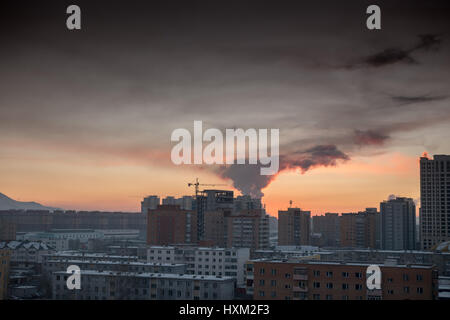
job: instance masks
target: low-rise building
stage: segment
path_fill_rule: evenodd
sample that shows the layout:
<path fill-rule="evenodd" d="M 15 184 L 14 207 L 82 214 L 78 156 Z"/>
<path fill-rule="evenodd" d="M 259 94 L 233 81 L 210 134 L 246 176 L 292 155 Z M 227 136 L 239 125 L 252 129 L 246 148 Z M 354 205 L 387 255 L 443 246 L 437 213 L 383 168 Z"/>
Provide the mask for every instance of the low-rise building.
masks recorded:
<path fill-rule="evenodd" d="M 81 286 L 80 290 L 69 290 L 66 285 L 67 280 L 69 275 L 65 272 L 54 272 L 52 276 L 52 285 L 53 299 L 59 300 L 61 299 L 68 300 L 72 299 L 81 300 L 230 300 L 234 298 L 235 279 L 228 277 L 204 276 L 155 273 L 135 273 L 104 271 L 81 271 Z"/>
<path fill-rule="evenodd" d="M 99 239 L 104 238 L 103 232 L 87 229 L 52 229 L 51 231 L 45 232 L 33 232 L 27 233 L 21 236 L 21 240 L 35 241 L 39 241 L 43 242 L 59 251 L 72 249 L 72 247 L 76 247 L 78 250 L 79 245 L 84 244 L 87 248 L 88 241 L 91 239 Z"/>
<path fill-rule="evenodd" d="M 85 260 L 67 259 L 56 259 L 52 260 L 47 260 L 43 265 L 43 272 L 45 276 L 50 277 L 53 272 L 66 271 L 69 266 L 74 265 L 78 266 L 80 270 L 109 271 L 152 273 L 179 274 L 184 274 L 186 271 L 186 265 L 177 263 L 159 263 L 141 262 L 133 261 L 129 262 L 121 261 L 100 261 L 83 259 Z"/>
<path fill-rule="evenodd" d="M 186 272 L 189 274 L 201 275 L 224 276 L 235 278 L 238 286 L 242 286 L 245 284 L 244 275 L 244 267 L 245 263 L 250 257 L 250 248 L 228 248 L 206 247 L 180 246 L 150 246 L 147 250 L 147 262 L 179 263 L 186 264 L 187 268 Z"/>

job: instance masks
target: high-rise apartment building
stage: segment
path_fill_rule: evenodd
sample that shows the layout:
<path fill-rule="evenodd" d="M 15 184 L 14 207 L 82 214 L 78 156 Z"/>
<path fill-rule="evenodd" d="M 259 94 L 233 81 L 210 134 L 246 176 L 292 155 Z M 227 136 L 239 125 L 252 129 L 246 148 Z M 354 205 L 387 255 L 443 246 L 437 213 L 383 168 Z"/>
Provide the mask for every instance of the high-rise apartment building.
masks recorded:
<path fill-rule="evenodd" d="M 160 205 L 154 210 L 148 210 L 147 237 L 147 243 L 153 245 L 162 245 L 186 243 L 197 243 L 197 215 L 195 211 L 182 209 L 177 205 Z"/>
<path fill-rule="evenodd" d="M 313 232 L 319 234 L 321 238 L 321 245 L 325 246 L 334 247 L 338 247 L 340 244 L 340 218 L 338 213 L 327 213 L 323 215 L 312 216 L 313 224 Z"/>
<path fill-rule="evenodd" d="M 310 211 L 303 211 L 298 208 L 288 208 L 288 210 L 278 212 L 278 243 L 280 246 L 287 245 L 309 245 L 310 237 Z"/>
<path fill-rule="evenodd" d="M 420 224 L 420 240 L 422 249 L 427 250 L 440 243 L 450 240 L 450 155 L 435 155 L 433 159 L 426 157 L 420 157 L 420 188 L 421 193 Z"/>
<path fill-rule="evenodd" d="M 365 208 L 367 210 L 356 213 L 343 213 L 340 218 L 340 245 L 343 247 L 366 248 L 380 248 L 380 217 L 376 208 Z"/>
<path fill-rule="evenodd" d="M 160 199 L 158 196 L 152 195 L 153 196 L 149 196 L 145 197 L 141 203 L 141 210 L 142 214 L 147 215 L 149 209 L 153 209 L 152 210 L 156 209 L 159 204 L 160 206 Z"/>
<path fill-rule="evenodd" d="M 198 233 L 197 238 L 201 241 L 205 241 L 205 218 L 206 212 L 228 211 L 232 211 L 234 206 L 234 195 L 233 191 L 225 190 L 219 190 L 212 189 L 208 190 L 203 190 L 197 195 L 196 199 L 193 203 L 193 210 L 195 210 L 197 214 L 197 231 Z"/>
<path fill-rule="evenodd" d="M 263 209 L 254 209 L 252 210 L 244 210 L 230 214 L 225 216 L 226 234 L 226 239 L 227 247 L 237 247 L 250 248 L 254 250 L 269 248 L 270 244 L 269 235 L 269 217 Z"/>
<path fill-rule="evenodd" d="M 414 201 L 410 198 L 397 197 L 397 198 L 388 200 L 380 203 L 381 221 L 381 245 L 384 250 L 416 250 L 416 210 Z"/>

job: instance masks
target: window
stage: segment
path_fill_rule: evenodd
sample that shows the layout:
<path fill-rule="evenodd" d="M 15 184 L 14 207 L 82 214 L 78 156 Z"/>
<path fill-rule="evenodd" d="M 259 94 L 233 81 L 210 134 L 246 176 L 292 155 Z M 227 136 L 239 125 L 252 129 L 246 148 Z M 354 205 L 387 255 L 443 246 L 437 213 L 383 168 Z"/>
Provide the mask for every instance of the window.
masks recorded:
<path fill-rule="evenodd" d="M 276 286 L 276 280 L 271 280 L 271 286 L 274 287 Z"/>
<path fill-rule="evenodd" d="M 347 283 L 343 283 L 342 285 L 342 289 L 345 290 L 346 290 L 350 287 L 349 286 Z"/>
<path fill-rule="evenodd" d="M 417 293 L 419 294 L 423 294 L 423 288 L 422 287 L 418 287 L 417 289 Z"/>
<path fill-rule="evenodd" d="M 276 269 L 272 269 L 271 272 L 272 275 L 276 275 Z"/>
<path fill-rule="evenodd" d="M 417 274 L 416 278 L 418 282 L 419 281 L 422 281 L 423 280 L 423 276 L 421 274 Z"/>
<path fill-rule="evenodd" d="M 347 272 L 342 272 L 342 277 L 347 278 L 349 277 L 349 273 Z"/>
<path fill-rule="evenodd" d="M 355 284 L 355 290 L 362 290 L 362 284 Z"/>
<path fill-rule="evenodd" d="M 362 277 L 362 273 L 360 272 L 356 272 L 355 275 L 355 277 L 361 279 Z"/>
<path fill-rule="evenodd" d="M 333 276 L 333 272 L 331 271 L 327 271 L 326 274 L 327 277 L 332 277 Z"/>
<path fill-rule="evenodd" d="M 262 286 L 266 285 L 265 284 L 265 280 L 264 279 L 260 279 L 259 281 L 259 285 Z"/>
<path fill-rule="evenodd" d="M 404 290 L 403 289 L 404 293 L 409 293 L 410 289 L 409 291 L 409 287 L 405 287 L 403 288 Z"/>
<path fill-rule="evenodd" d="M 265 292 L 263 291 L 259 291 L 259 295 L 260 297 L 264 297 L 265 296 Z"/>
<path fill-rule="evenodd" d="M 331 283 L 327 283 L 326 287 L 328 288 L 326 289 L 332 289 L 333 287 L 333 283 L 329 282 Z"/>
<path fill-rule="evenodd" d="M 315 277 L 319 277 L 320 275 L 320 271 L 318 270 L 314 270 L 313 273 Z"/>
<path fill-rule="evenodd" d="M 313 299 L 316 300 L 320 300 L 320 294 L 313 294 Z"/>
<path fill-rule="evenodd" d="M 314 288 L 320 288 L 320 282 L 314 282 L 313 285 Z"/>
<path fill-rule="evenodd" d="M 265 269 L 264 268 L 260 268 L 259 273 L 260 275 L 264 275 L 265 271 Z"/>

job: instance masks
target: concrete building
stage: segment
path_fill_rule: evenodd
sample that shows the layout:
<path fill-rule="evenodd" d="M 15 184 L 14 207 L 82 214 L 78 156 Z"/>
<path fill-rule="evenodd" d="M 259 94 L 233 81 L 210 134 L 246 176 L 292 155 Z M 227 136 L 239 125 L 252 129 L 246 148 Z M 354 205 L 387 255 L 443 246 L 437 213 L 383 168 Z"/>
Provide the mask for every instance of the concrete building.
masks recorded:
<path fill-rule="evenodd" d="M 297 246 L 310 244 L 310 211 L 303 211 L 298 208 L 288 208 L 288 210 L 278 212 L 278 245 L 292 245 Z"/>
<path fill-rule="evenodd" d="M 227 276 L 236 279 L 237 285 L 244 286 L 244 264 L 250 257 L 250 250 L 247 248 L 230 248 L 208 247 L 178 246 L 150 246 L 147 250 L 147 261 L 157 263 L 178 263 L 187 265 L 186 271 L 188 274 L 221 276 Z"/>
<path fill-rule="evenodd" d="M 79 266 L 81 270 L 104 271 L 130 272 L 141 273 L 154 273 L 177 274 L 186 274 L 186 264 L 176 263 L 147 262 L 127 261 L 109 261 L 105 260 L 101 261 L 84 259 L 47 259 L 42 267 L 43 274 L 48 277 L 51 277 L 52 273 L 60 271 L 66 271 L 70 265 L 75 265 Z"/>
<path fill-rule="evenodd" d="M 248 285 L 253 287 L 253 296 L 255 300 L 401 300 L 405 299 L 412 300 L 432 300 L 437 298 L 437 287 L 438 273 L 432 266 L 380 265 L 381 273 L 381 290 L 368 290 L 366 286 L 366 271 L 369 264 L 349 263 L 338 263 L 282 261 L 268 260 L 270 261 L 254 261 L 248 264 L 247 272 L 250 277 Z"/>
<path fill-rule="evenodd" d="M 440 276 L 438 282 L 438 299 L 441 300 L 450 300 L 450 277 L 446 276 Z"/>
<path fill-rule="evenodd" d="M 398 198 L 388 200 L 380 203 L 381 220 L 381 245 L 384 250 L 416 250 L 416 210 L 414 201 L 410 198 L 406 198 L 396 197 Z"/>
<path fill-rule="evenodd" d="M 27 233 L 30 232 L 46 232 L 55 229 L 82 229 L 101 230 L 136 229 L 140 231 L 140 238 L 146 240 L 146 215 L 136 212 L 110 212 L 88 211 L 58 211 L 36 210 L 6 210 L 0 212 L 0 219 L 3 218 L 7 221 L 14 224 L 17 232 Z"/>
<path fill-rule="evenodd" d="M 269 232 L 269 216 L 265 214 L 264 209 L 255 209 L 251 210 L 244 210 L 230 214 L 225 217 L 226 229 L 226 239 L 227 247 L 232 247 L 249 248 L 253 250 L 266 249 L 270 247 Z"/>
<path fill-rule="evenodd" d="M 405 250 L 383 250 L 361 249 L 332 249 L 334 250 L 319 251 L 316 253 L 320 256 L 320 260 L 326 262 L 342 262 L 351 263 L 353 262 L 375 264 L 383 264 L 387 261 L 392 264 L 407 265 L 412 265 L 435 266 L 439 273 L 439 275 L 450 276 L 450 252 L 435 252 L 427 251 Z"/>
<path fill-rule="evenodd" d="M 248 210 L 255 209 L 262 209 L 263 207 L 260 198 L 252 198 L 252 197 L 248 195 L 245 195 L 241 196 L 237 196 L 234 200 L 234 211 Z"/>
<path fill-rule="evenodd" d="M 435 155 L 433 159 L 426 157 L 420 157 L 420 189 L 421 193 L 420 224 L 420 241 L 422 249 L 427 250 L 440 243 L 450 240 L 450 155 Z"/>
<path fill-rule="evenodd" d="M 32 232 L 24 234 L 19 238 L 28 241 L 38 241 L 43 242 L 47 245 L 60 251 L 68 250 L 77 247 L 77 249 L 80 244 L 84 244 L 87 248 L 88 241 L 91 239 L 100 239 L 104 237 L 103 233 L 95 230 L 89 229 L 53 229 L 47 232 Z"/>
<path fill-rule="evenodd" d="M 16 225 L 12 222 L 7 219 L 0 216 L 0 241 L 7 241 L 16 240 Z"/>
<path fill-rule="evenodd" d="M 200 192 L 193 203 L 193 209 L 196 211 L 198 219 L 197 222 L 197 230 L 198 234 L 197 237 L 199 241 L 204 241 L 205 239 L 206 228 L 205 224 L 206 212 L 232 212 L 234 207 L 234 195 L 233 191 L 225 190 L 208 189 Z"/>
<path fill-rule="evenodd" d="M 6 299 L 7 295 L 7 291 L 9 278 L 10 256 L 10 250 L 5 248 L 0 248 L 0 300 Z"/>
<path fill-rule="evenodd" d="M 204 229 L 203 236 L 202 245 L 208 246 L 227 247 L 227 232 L 226 217 L 231 215 L 231 210 L 218 210 L 216 211 L 206 211 L 204 215 Z"/>
<path fill-rule="evenodd" d="M 192 210 L 184 210 L 176 205 L 159 205 L 156 210 L 148 210 L 147 229 L 148 227 L 147 238 L 147 243 L 150 245 L 164 245 L 186 243 L 197 243 L 197 213 Z"/>
<path fill-rule="evenodd" d="M 325 215 L 318 215 L 312 217 L 313 227 L 313 233 L 318 233 L 321 237 L 321 246 L 336 247 L 340 247 L 340 218 L 338 213 L 325 213 Z"/>
<path fill-rule="evenodd" d="M 35 241 L 19 241 L 15 240 L 17 241 L 0 242 L 0 249 L 8 249 L 10 252 L 10 263 L 16 267 L 37 267 L 37 270 L 40 270 L 40 267 L 43 261 L 44 256 L 55 252 L 55 249 L 43 242 Z"/>
<path fill-rule="evenodd" d="M 367 210 L 356 213 L 344 213 L 339 217 L 340 223 L 340 246 L 343 247 L 366 248 L 371 248 L 375 249 L 380 247 L 380 215 L 376 208 L 365 208 Z"/>
<path fill-rule="evenodd" d="M 143 215 L 147 215 L 149 209 L 150 210 L 155 210 L 160 203 L 160 199 L 158 196 L 154 195 L 152 195 L 145 197 L 141 202 L 141 212 Z"/>
<path fill-rule="evenodd" d="M 67 300 L 75 299 L 76 300 L 230 300 L 234 298 L 234 291 L 235 283 L 233 278 L 227 277 L 183 275 L 156 273 L 137 273 L 105 271 L 88 271 L 81 271 L 81 290 L 67 290 L 66 283 L 68 275 L 66 272 L 54 272 L 52 275 L 52 285 L 53 299 L 58 300 L 62 299 Z"/>

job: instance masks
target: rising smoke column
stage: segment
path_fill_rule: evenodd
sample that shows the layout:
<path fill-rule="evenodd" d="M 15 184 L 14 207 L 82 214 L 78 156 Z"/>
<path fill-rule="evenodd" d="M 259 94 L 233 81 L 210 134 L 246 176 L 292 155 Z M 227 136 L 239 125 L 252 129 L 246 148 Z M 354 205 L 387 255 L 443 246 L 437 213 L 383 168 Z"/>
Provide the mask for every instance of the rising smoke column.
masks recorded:
<path fill-rule="evenodd" d="M 334 145 L 318 145 L 311 148 L 286 154 L 280 155 L 280 168 L 277 174 L 270 176 L 260 175 L 261 164 L 236 164 L 221 167 L 215 171 L 223 178 L 233 180 L 233 186 L 245 195 L 249 195 L 256 198 L 260 198 L 264 195 L 261 190 L 269 185 L 276 177 L 281 172 L 289 170 L 299 170 L 303 174 L 309 170 L 318 167 L 336 166 L 339 161 L 346 161 L 350 159 L 348 155 L 341 151 Z"/>

